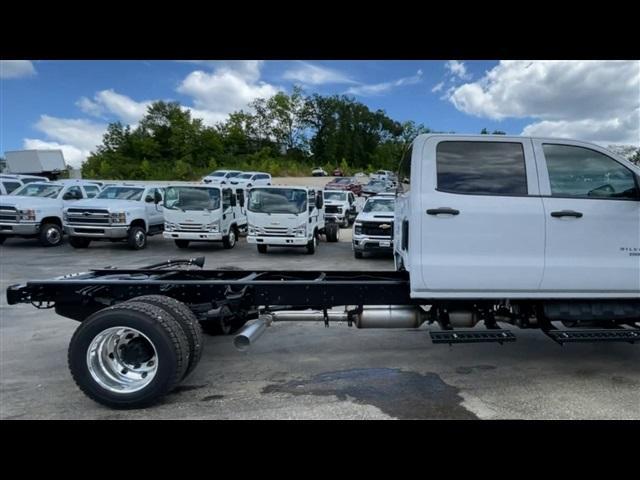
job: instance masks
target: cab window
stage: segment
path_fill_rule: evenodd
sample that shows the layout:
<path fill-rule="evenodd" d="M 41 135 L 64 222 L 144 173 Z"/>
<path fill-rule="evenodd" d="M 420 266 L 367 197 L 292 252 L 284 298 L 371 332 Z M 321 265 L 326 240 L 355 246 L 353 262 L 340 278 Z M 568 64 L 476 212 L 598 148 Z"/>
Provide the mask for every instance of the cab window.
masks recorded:
<path fill-rule="evenodd" d="M 226 209 L 230 207 L 232 202 L 231 197 L 232 197 L 232 193 L 231 189 L 223 189 L 222 193 L 223 203 L 223 209 Z"/>
<path fill-rule="evenodd" d="M 97 186 L 91 185 L 85 185 L 84 188 L 87 198 L 92 198 L 96 196 L 99 192 L 100 190 Z"/>
<path fill-rule="evenodd" d="M 9 194 L 19 188 L 22 184 L 18 182 L 6 181 L 2 181 L 3 185 L 7 193 L 8 194 Z"/>

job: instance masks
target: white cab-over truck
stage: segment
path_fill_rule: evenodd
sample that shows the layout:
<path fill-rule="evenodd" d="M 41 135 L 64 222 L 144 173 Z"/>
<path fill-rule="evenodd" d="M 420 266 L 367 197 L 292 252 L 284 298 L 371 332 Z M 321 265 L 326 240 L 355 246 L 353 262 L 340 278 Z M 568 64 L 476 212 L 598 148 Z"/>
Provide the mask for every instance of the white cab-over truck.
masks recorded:
<path fill-rule="evenodd" d="M 62 243 L 63 235 L 63 207 L 75 204 L 79 200 L 86 199 L 96 195 L 99 191 L 99 187 L 95 184 L 89 182 L 73 180 L 63 180 L 52 182 L 32 182 L 24 185 L 8 195 L 0 197 L 0 243 L 4 243 L 5 239 L 9 237 L 38 238 L 42 246 L 57 246 Z"/>
<path fill-rule="evenodd" d="M 122 184 L 105 187 L 95 198 L 64 208 L 64 229 L 69 238 L 70 244 L 75 248 L 87 248 L 92 241 L 126 241 L 129 247 L 135 251 L 146 247 L 148 236 L 162 233 L 164 226 L 164 219 L 162 207 L 162 187 L 151 185 L 134 185 Z"/>
<path fill-rule="evenodd" d="M 234 190 L 223 186 L 201 185 L 170 185 L 165 188 L 164 208 L 165 228 L 163 235 L 165 239 L 172 239 L 178 248 L 187 248 L 190 242 L 222 242 L 224 247 L 229 249 L 234 247 L 239 236 L 240 231 L 246 228 L 247 220 L 242 208 L 242 198 L 239 202 Z"/>
<path fill-rule="evenodd" d="M 353 222 L 358 214 L 355 195 L 351 191 L 325 190 L 323 192 L 325 217 L 325 221 L 335 221 L 342 228 L 348 228 Z"/>
<path fill-rule="evenodd" d="M 256 244 L 259 253 L 266 253 L 268 246 L 304 247 L 309 254 L 315 253 L 320 235 L 325 235 L 329 243 L 338 241 L 339 226 L 335 223 L 325 221 L 322 191 L 312 188 L 288 186 L 270 186 L 268 187 L 255 187 L 248 190 L 247 206 L 248 234 L 247 239 L 248 243 Z"/>
<path fill-rule="evenodd" d="M 362 210 L 355 219 L 352 238 L 352 245 L 355 258 L 363 258 L 365 253 L 393 253 L 394 249 L 393 237 L 394 229 L 395 194 L 387 193 L 383 193 L 368 198 Z"/>
<path fill-rule="evenodd" d="M 640 344 L 640 169 L 596 145 L 571 140 L 501 136 L 419 135 L 403 160 L 399 178 L 410 180 L 399 185 L 394 224 L 396 271 L 346 270 L 251 271 L 203 269 L 204 258 L 170 261 L 137 269 L 106 269 L 8 287 L 8 304 L 31 303 L 37 306 L 54 306 L 57 313 L 82 322 L 70 342 L 69 367 L 77 384 L 90 398 L 109 406 L 121 408 L 146 406 L 158 400 L 191 372 L 200 357 L 202 344 L 196 323 L 225 326 L 229 332 L 247 322 L 233 340 L 237 348 L 246 349 L 261 336 L 273 321 L 342 322 L 362 328 L 423 328 L 433 343 L 508 342 L 517 340 L 510 327 L 537 328 L 558 343 L 615 341 Z M 286 218 L 287 229 L 302 229 L 303 220 L 308 223 L 309 190 L 301 190 L 302 209 L 270 214 L 273 219 Z M 251 189 L 248 214 L 264 212 L 266 230 L 267 206 L 289 204 L 266 202 L 261 189 Z"/>

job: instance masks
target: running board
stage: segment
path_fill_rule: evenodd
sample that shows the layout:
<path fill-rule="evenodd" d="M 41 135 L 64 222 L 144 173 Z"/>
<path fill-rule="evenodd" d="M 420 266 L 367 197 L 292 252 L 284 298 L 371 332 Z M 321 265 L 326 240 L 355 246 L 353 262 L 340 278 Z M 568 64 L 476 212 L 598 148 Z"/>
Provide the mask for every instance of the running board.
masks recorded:
<path fill-rule="evenodd" d="M 496 329 L 486 330 L 488 331 L 468 330 L 429 331 L 431 337 L 432 343 L 436 344 L 449 343 L 447 344 L 460 343 L 476 343 L 497 342 L 501 344 L 504 342 L 512 342 L 517 340 L 515 336 L 510 330 Z"/>
<path fill-rule="evenodd" d="M 546 335 L 561 345 L 565 343 L 584 342 L 627 342 L 631 343 L 640 342 L 640 329 L 634 329 L 618 328 L 620 329 L 574 330 L 563 330 L 557 329 L 549 330 L 545 330 Z"/>

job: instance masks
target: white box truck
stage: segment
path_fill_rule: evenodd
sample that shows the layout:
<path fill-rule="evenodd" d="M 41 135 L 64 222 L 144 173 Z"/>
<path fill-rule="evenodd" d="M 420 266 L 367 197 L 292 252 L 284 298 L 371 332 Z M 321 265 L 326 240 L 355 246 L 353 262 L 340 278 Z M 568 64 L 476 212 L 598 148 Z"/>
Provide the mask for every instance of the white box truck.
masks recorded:
<path fill-rule="evenodd" d="M 55 179 L 68 168 L 65 163 L 63 154 L 61 150 L 55 150 L 31 150 L 9 151 L 5 152 L 6 162 L 6 173 L 23 174 L 36 174 L 44 176 L 50 179 Z"/>

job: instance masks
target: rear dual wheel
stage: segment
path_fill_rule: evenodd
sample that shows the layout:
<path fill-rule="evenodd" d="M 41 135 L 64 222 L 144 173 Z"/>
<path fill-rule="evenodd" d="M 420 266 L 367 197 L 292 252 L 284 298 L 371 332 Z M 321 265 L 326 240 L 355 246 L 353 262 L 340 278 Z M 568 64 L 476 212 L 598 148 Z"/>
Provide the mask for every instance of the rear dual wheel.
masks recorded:
<path fill-rule="evenodd" d="M 137 298 L 96 312 L 80 324 L 70 342 L 68 354 L 69 368 L 76 384 L 89 398 L 108 407 L 122 409 L 141 408 L 154 404 L 174 388 L 195 368 L 201 356 L 202 348 L 202 338 L 199 324 L 187 306 L 167 296 L 152 295 Z"/>

